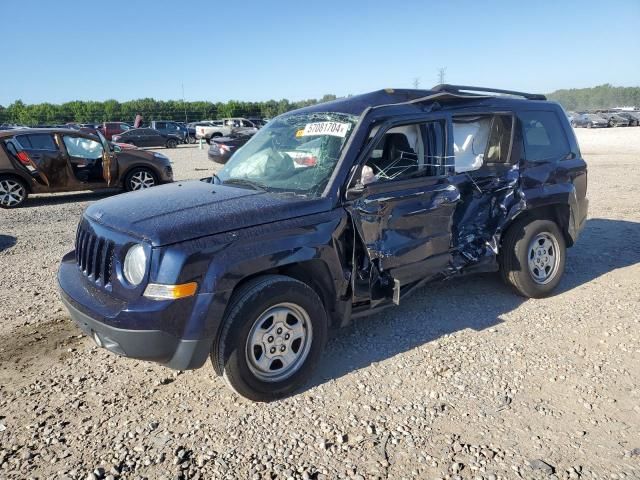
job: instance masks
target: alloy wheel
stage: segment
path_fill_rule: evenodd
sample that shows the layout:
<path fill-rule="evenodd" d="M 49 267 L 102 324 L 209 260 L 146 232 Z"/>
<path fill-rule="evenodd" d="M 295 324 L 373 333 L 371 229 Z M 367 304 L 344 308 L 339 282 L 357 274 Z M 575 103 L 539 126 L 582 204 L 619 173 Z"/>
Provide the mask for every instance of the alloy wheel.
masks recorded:
<path fill-rule="evenodd" d="M 155 180 L 152 174 L 145 170 L 140 170 L 132 175 L 130 179 L 130 186 L 132 191 L 144 189 L 152 187 L 155 185 Z"/>
<path fill-rule="evenodd" d="M 545 232 L 541 232 L 533 238 L 528 247 L 528 266 L 531 276 L 536 283 L 541 284 L 546 284 L 552 280 L 557 272 L 560 260 L 559 246 L 557 240 L 551 233 Z"/>
<path fill-rule="evenodd" d="M 308 356 L 312 342 L 313 335 L 310 317 L 306 311 L 297 304 L 289 303 L 282 303 L 271 307 L 261 314 L 254 323 L 247 338 L 246 349 L 246 360 L 249 368 L 255 377 L 264 382 L 276 382 L 284 380 L 298 371 Z"/>
<path fill-rule="evenodd" d="M 24 200 L 26 192 L 24 186 L 18 181 L 10 179 L 0 180 L 0 204 L 4 207 L 13 207 L 19 204 Z"/>

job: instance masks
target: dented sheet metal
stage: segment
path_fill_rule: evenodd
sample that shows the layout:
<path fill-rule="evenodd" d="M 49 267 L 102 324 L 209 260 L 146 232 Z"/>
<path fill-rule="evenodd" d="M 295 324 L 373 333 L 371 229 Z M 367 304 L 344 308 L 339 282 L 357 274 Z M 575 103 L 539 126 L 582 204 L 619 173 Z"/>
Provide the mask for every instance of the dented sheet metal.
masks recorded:
<path fill-rule="evenodd" d="M 359 279 L 368 279 L 372 301 L 392 298 L 394 281 L 399 281 L 402 286 L 439 275 L 450 276 L 461 272 L 467 267 L 481 265 L 495 265 L 501 233 L 506 225 L 518 212 L 526 207 L 525 195 L 519 188 L 519 174 L 518 165 L 487 171 L 473 177 L 466 173 L 438 179 L 424 179 L 413 187 L 390 191 L 385 184 L 369 186 L 370 193 L 354 202 L 350 210 L 352 221 L 367 257 L 353 259 Z"/>

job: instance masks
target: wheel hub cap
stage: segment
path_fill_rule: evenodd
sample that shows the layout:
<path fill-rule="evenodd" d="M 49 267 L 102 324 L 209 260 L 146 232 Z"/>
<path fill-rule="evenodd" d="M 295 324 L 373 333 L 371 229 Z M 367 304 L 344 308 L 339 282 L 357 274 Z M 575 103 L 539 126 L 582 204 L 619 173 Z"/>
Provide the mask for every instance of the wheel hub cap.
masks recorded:
<path fill-rule="evenodd" d="M 258 379 L 268 382 L 280 381 L 294 374 L 304 362 L 309 352 L 312 339 L 312 330 L 309 316 L 303 308 L 295 304 L 287 303 L 282 303 L 269 308 L 255 321 L 248 336 L 246 348 L 246 360 L 251 371 Z"/>
<path fill-rule="evenodd" d="M 138 172 L 134 174 L 131 178 L 131 190 L 138 190 L 152 187 L 155 183 L 153 176 L 149 172 L 144 171 Z"/>
<path fill-rule="evenodd" d="M 16 205 L 22 201 L 25 193 L 24 188 L 21 184 L 16 181 L 8 179 L 0 181 L 0 203 L 1 205 L 10 207 Z"/>
<path fill-rule="evenodd" d="M 543 232 L 535 236 L 529 246 L 528 265 L 530 274 L 535 282 L 541 284 L 546 284 L 554 278 L 558 267 L 559 259 L 559 249 L 557 240 L 553 235 L 547 232 Z"/>

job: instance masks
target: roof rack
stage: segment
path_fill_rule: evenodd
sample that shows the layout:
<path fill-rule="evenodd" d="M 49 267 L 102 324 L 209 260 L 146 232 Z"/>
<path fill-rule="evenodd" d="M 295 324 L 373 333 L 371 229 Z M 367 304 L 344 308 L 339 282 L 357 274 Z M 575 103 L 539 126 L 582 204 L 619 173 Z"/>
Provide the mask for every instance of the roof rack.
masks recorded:
<path fill-rule="evenodd" d="M 433 87 L 431 90 L 437 92 L 446 92 L 460 94 L 464 92 L 481 93 L 493 93 L 509 95 L 522 97 L 529 100 L 547 100 L 546 96 L 539 94 L 533 94 L 515 91 L 491 88 L 468 86 L 444 84 L 440 84 Z"/>

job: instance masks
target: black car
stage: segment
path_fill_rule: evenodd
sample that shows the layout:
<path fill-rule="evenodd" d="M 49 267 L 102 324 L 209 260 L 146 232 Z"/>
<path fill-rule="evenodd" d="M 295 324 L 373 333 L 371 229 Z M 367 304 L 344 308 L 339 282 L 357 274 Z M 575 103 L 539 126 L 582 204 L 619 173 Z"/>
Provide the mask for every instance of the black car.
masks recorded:
<path fill-rule="evenodd" d="M 605 128 L 609 126 L 608 120 L 599 115 L 590 113 L 579 113 L 574 115 L 571 119 L 571 126 L 575 127 L 598 128 Z"/>
<path fill-rule="evenodd" d="M 638 126 L 640 123 L 640 112 L 626 111 L 616 111 L 617 115 L 624 118 L 629 122 L 629 126 Z"/>
<path fill-rule="evenodd" d="M 125 143 L 134 145 L 138 147 L 157 147 L 176 148 L 182 141 L 181 135 L 175 134 L 168 134 L 149 128 L 139 128 L 137 129 L 132 129 L 113 136 L 112 141 L 116 143 Z"/>
<path fill-rule="evenodd" d="M 233 133 L 226 137 L 217 137 L 211 138 L 208 153 L 208 158 L 213 161 L 222 164 L 226 163 L 233 154 L 241 147 L 248 142 L 255 132 L 240 132 L 236 133 Z"/>
<path fill-rule="evenodd" d="M 291 111 L 270 121 L 208 181 L 181 182 L 91 203 L 80 219 L 75 250 L 63 257 L 58 274 L 62 298 L 75 322 L 100 346 L 120 355 L 153 361 L 181 370 L 201 367 L 210 358 L 214 368 L 236 392 L 251 399 L 265 401 L 286 396 L 308 381 L 313 367 L 318 364 L 329 331 L 349 324 L 352 319 L 398 303 L 425 283 L 476 272 L 497 272 L 522 297 L 546 297 L 557 287 L 565 270 L 566 249 L 575 243 L 587 217 L 587 167 L 562 107 L 540 95 L 492 89 L 441 85 L 429 90 L 382 90 Z M 95 255 L 100 245 L 108 245 L 107 254 Z"/>
<path fill-rule="evenodd" d="M 623 116 L 619 115 L 619 112 L 615 111 L 598 111 L 597 115 L 603 118 L 607 121 L 609 127 L 614 127 L 629 126 L 629 120 Z"/>

